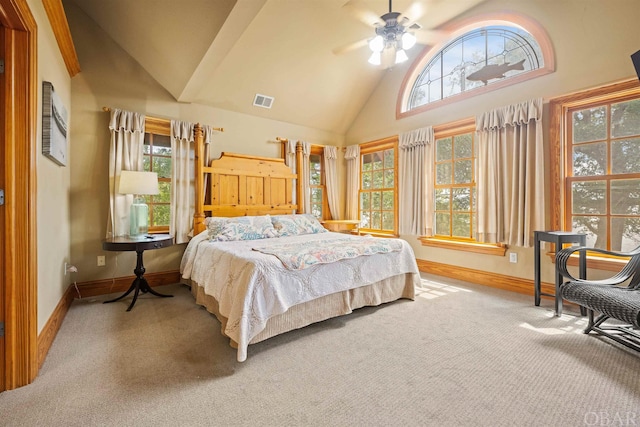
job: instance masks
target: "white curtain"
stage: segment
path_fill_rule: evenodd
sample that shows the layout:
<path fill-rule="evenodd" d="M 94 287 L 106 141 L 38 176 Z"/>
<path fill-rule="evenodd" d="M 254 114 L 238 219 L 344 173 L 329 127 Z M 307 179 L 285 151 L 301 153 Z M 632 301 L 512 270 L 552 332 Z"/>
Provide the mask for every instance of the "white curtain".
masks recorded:
<path fill-rule="evenodd" d="M 399 147 L 399 166 L 400 170 L 399 189 L 399 233 L 422 236 L 426 235 L 431 236 L 433 232 L 433 202 L 434 192 L 433 171 L 434 135 L 433 128 L 429 126 L 400 134 Z"/>
<path fill-rule="evenodd" d="M 478 138 L 478 171 L 477 176 L 478 222 L 477 241 L 504 244 L 528 247 L 533 246 L 533 231 L 544 229 L 544 163 L 542 121 L 543 104 L 541 99 L 536 99 L 490 111 L 476 118 L 476 131 Z"/>
<path fill-rule="evenodd" d="M 195 211 L 195 148 L 193 144 L 195 137 L 194 132 L 195 124 L 186 122 L 171 120 L 172 175 L 172 186 L 170 206 L 171 215 L 170 226 L 170 235 L 174 237 L 177 244 L 188 242 L 192 230 L 193 218 Z M 213 130 L 212 126 L 202 125 L 204 146 L 203 159 L 203 165 L 209 165 L 210 159 L 210 146 Z M 207 182 L 205 180 L 203 190 L 206 195 Z"/>
<path fill-rule="evenodd" d="M 110 207 L 106 234 L 107 238 L 129 234 L 129 217 L 130 207 L 133 201 L 133 196 L 118 193 L 121 170 L 143 171 L 143 151 L 145 124 L 145 116 L 141 114 L 112 108 L 109 126 L 111 136 L 110 140 L 109 163 L 109 185 Z"/>
<path fill-rule="evenodd" d="M 357 145 L 347 146 L 345 154 L 346 166 L 346 181 L 347 185 L 346 190 L 346 207 L 345 211 L 346 215 L 346 219 L 355 220 L 359 220 L 358 203 L 360 179 L 360 147 Z"/>
<path fill-rule="evenodd" d="M 201 125 L 203 131 L 204 153 L 203 152 L 204 160 L 203 158 L 204 163 L 203 164 L 210 167 L 210 160 L 211 162 L 210 153 L 210 149 L 212 137 L 213 137 L 214 129 L 212 126 L 206 125 Z"/>
<path fill-rule="evenodd" d="M 325 176 L 325 180 L 328 204 L 332 219 L 336 220 L 340 219 L 340 212 L 339 193 L 337 171 L 337 148 L 334 146 L 325 146 L 323 150 L 324 158 Z"/>
<path fill-rule="evenodd" d="M 195 210 L 195 195 L 194 188 L 195 184 L 194 153 L 192 145 L 194 138 L 194 124 L 186 122 L 171 120 L 171 127 L 172 181 L 170 203 L 170 223 L 169 232 L 174 238 L 176 244 L 188 242 Z"/>
<path fill-rule="evenodd" d="M 284 143 L 285 145 L 285 163 L 291 170 L 293 174 L 297 174 L 296 159 L 296 151 L 297 141 L 288 140 Z M 293 179 L 293 195 L 292 199 L 294 204 L 298 203 L 297 202 L 297 179 Z"/>
<path fill-rule="evenodd" d="M 300 194 L 298 204 L 303 210 L 301 211 L 304 213 L 311 213 L 310 202 L 310 169 L 309 164 L 311 149 L 311 143 L 301 141 L 303 156 L 302 163 L 302 188 L 304 189 L 303 194 Z"/>

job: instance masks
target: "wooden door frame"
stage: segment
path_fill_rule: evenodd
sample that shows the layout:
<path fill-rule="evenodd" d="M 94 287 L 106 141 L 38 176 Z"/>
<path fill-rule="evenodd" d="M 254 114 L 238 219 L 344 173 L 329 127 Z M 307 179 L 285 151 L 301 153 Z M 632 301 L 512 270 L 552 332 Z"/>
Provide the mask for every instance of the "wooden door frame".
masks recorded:
<path fill-rule="evenodd" d="M 9 390 L 32 383 L 38 372 L 37 343 L 37 239 L 36 206 L 37 98 L 38 94 L 37 61 L 37 25 L 26 0 L 0 0 L 0 22 L 4 36 L 5 65 L 3 111 L 0 115 L 0 122 L 5 138 L 3 148 L 4 162 L 2 170 L 5 186 L 4 224 L 0 224 L 4 231 L 4 241 L 0 243 L 2 247 L 2 276 L 0 280 L 0 290 L 4 297 L 5 334 L 4 365 L 0 370 L 4 389 Z"/>
<path fill-rule="evenodd" d="M 4 121 L 4 104 L 2 104 L 2 109 L 0 109 L 0 138 L 0 188 L 4 189 L 5 176 L 4 155 L 4 127 L 2 124 Z M 5 371 L 5 340 L 4 335 L 0 337 L 0 392 L 6 389 L 4 373 Z M 4 322 L 5 318 L 5 313 L 4 277 L 0 273 L 0 322 Z M 0 24 L 0 58 L 4 59 L 5 43 L 4 45 L 5 34 L 5 28 Z M 4 242 L 4 209 L 0 206 L 0 242 Z M 4 102 L 5 83 L 4 72 L 0 76 L 0 104 Z M 4 270 L 4 247 L 0 243 L 0 272 Z"/>

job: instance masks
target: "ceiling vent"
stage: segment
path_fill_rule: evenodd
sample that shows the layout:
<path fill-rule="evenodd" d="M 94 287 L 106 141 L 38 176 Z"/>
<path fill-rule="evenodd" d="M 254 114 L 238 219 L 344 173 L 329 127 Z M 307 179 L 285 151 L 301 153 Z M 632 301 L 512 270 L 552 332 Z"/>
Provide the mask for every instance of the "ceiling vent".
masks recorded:
<path fill-rule="evenodd" d="M 269 96 L 258 94 L 257 93 L 254 99 L 253 105 L 256 106 L 270 109 L 272 106 L 274 99 L 274 98 Z"/>

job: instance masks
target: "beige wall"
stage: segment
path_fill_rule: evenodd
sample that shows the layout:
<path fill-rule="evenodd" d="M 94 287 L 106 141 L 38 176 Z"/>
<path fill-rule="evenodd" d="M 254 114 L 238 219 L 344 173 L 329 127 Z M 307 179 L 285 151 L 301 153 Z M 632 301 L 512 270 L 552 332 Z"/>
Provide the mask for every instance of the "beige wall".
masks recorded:
<path fill-rule="evenodd" d="M 212 155 L 216 157 L 223 151 L 263 156 L 279 157 L 280 145 L 274 142 L 277 136 L 319 144 L 344 145 L 343 136 L 282 122 L 265 119 L 199 105 L 178 103 L 90 19 L 71 2 L 65 2 L 65 8 L 83 71 L 71 81 L 73 123 L 71 133 L 74 143 L 71 163 L 71 260 L 78 268 L 77 281 L 85 281 L 132 275 L 135 264 L 135 253 L 103 252 L 101 242 L 105 235 L 109 205 L 108 188 L 109 114 L 102 111 L 103 106 L 141 112 L 151 116 L 198 122 L 224 128 L 224 132 L 214 136 Z M 148 272 L 177 270 L 185 244 L 170 248 L 145 252 L 145 266 Z M 106 255 L 106 267 L 96 267 L 97 255 Z"/>
<path fill-rule="evenodd" d="M 429 125 L 437 125 L 475 116 L 489 109 L 541 96 L 546 100 L 553 97 L 635 76 L 630 54 L 640 49 L 637 20 L 640 15 L 640 2 L 636 0 L 543 0 L 539 1 L 511 0 L 489 0 L 475 9 L 472 14 L 498 13 L 509 11 L 523 14 L 540 23 L 548 34 L 555 50 L 556 72 L 533 80 L 458 102 L 417 115 L 399 120 L 395 118 L 396 101 L 402 81 L 410 64 L 395 69 L 387 74 L 346 135 L 346 145 L 373 140 Z M 501 257 L 422 247 L 414 236 L 402 236 L 413 245 L 417 258 L 531 279 L 533 278 L 533 248 L 510 248 L 509 252 L 518 252 L 518 264 L 509 263 L 509 256 Z M 546 256 L 543 262 L 543 280 L 553 282 L 553 267 Z M 543 121 L 545 128 L 545 144 L 548 144 L 548 116 Z"/>
<path fill-rule="evenodd" d="M 55 91 L 69 111 L 71 107 L 71 81 L 53 34 L 52 30 L 42 4 L 41 0 L 29 0 L 28 4 L 38 26 L 38 104 L 36 172 L 37 176 L 37 232 L 38 242 L 37 247 L 38 269 L 38 332 L 41 331 L 69 285 L 69 276 L 64 275 L 64 262 L 70 260 L 70 227 L 69 223 L 70 205 L 69 197 L 70 177 L 70 169 L 69 164 L 65 167 L 60 166 L 42 154 L 42 81 L 48 81 L 53 84 Z M 71 154 L 73 142 L 69 140 L 68 154 Z"/>

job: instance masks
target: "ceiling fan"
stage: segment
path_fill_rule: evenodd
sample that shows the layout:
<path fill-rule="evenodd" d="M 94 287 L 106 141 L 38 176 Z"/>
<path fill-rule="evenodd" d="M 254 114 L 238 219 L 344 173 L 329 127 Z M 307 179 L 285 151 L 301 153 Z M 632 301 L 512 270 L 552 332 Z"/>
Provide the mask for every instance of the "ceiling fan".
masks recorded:
<path fill-rule="evenodd" d="M 423 7 L 419 2 L 415 2 L 403 13 L 393 11 L 392 0 L 389 0 L 389 8 L 388 12 L 378 17 L 372 12 L 363 7 L 359 0 L 350 0 L 343 7 L 366 24 L 374 26 L 375 35 L 333 50 L 334 54 L 341 54 L 354 50 L 367 44 L 372 52 L 368 62 L 374 65 L 383 65 L 384 69 L 394 64 L 402 63 L 408 59 L 406 51 L 415 45 L 419 41 L 423 43 L 437 39 L 441 32 L 425 31 L 416 22 L 424 13 Z"/>

